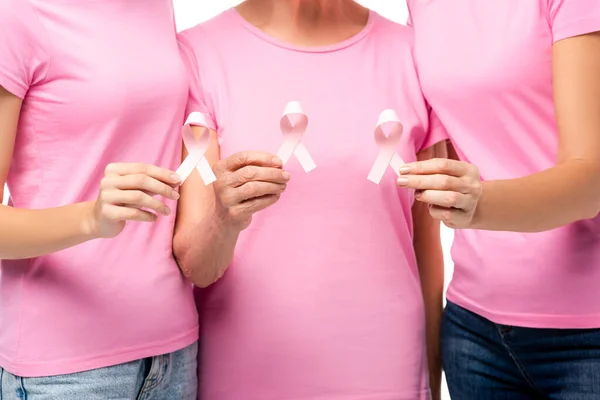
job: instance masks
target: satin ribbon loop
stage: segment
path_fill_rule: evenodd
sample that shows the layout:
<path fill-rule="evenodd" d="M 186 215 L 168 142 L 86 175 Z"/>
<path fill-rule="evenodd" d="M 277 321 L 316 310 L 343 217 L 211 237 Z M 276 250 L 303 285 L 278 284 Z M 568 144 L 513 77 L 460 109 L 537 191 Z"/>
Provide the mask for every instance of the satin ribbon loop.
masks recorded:
<path fill-rule="evenodd" d="M 188 155 L 179 167 L 176 172 L 181 178 L 183 183 L 195 169 L 199 172 L 202 179 L 206 186 L 217 180 L 208 161 L 204 156 L 210 144 L 210 132 L 206 118 L 204 114 L 197 112 L 193 112 L 188 117 L 182 129 L 182 135 L 184 144 L 188 152 Z M 202 128 L 200 137 L 196 138 L 191 126 L 197 126 Z"/>
<path fill-rule="evenodd" d="M 277 153 L 277 155 L 282 161 L 285 166 L 293 154 L 307 173 L 317 167 L 302 141 L 302 138 L 308 127 L 308 118 L 299 102 L 293 101 L 286 105 L 283 115 L 280 120 L 280 126 L 281 132 L 284 137 L 284 141 Z"/>
<path fill-rule="evenodd" d="M 394 110 L 389 109 L 383 111 L 380 115 L 374 134 L 375 140 L 379 148 L 379 154 L 368 176 L 369 181 L 379 184 L 388 166 L 391 166 L 395 173 L 399 176 L 399 169 L 404 163 L 396 151 L 400 141 L 403 130 L 403 127 L 399 120 L 397 115 Z"/>

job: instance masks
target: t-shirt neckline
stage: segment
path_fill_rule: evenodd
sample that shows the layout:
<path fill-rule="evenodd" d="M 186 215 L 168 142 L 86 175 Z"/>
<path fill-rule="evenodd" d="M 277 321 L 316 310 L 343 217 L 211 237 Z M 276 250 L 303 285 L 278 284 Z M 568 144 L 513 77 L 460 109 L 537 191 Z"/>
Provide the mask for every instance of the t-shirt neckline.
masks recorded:
<path fill-rule="evenodd" d="M 361 31 L 350 37 L 349 38 L 334 44 L 323 46 L 303 46 L 292 44 L 276 38 L 263 31 L 249 22 L 233 7 L 228 12 L 235 20 L 247 30 L 262 40 L 276 46 L 286 49 L 300 52 L 313 53 L 318 53 L 333 52 L 342 50 L 355 44 L 361 40 L 370 33 L 374 24 L 376 13 L 369 9 L 368 19 L 366 24 Z"/>

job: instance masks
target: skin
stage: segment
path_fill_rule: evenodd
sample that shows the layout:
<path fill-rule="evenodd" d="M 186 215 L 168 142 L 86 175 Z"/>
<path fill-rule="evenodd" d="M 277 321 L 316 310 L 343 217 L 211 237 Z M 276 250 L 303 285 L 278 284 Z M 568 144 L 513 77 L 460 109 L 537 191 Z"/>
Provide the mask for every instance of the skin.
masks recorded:
<path fill-rule="evenodd" d="M 250 223 L 253 214 L 273 205 L 285 194 L 285 189 L 291 178 L 281 166 L 281 161 L 271 154 L 258 151 L 249 151 L 235 154 L 225 159 L 221 159 L 216 133 L 211 131 L 211 143 L 206 155 L 218 180 L 207 187 L 195 171 L 182 186 L 174 237 L 174 254 L 184 274 L 199 287 L 207 287 L 222 277 L 231 261 L 239 235 Z M 238 7 L 238 12 L 250 22 L 276 38 L 301 46 L 319 46 L 337 43 L 350 37 L 362 30 L 368 18 L 368 10 L 349 0 L 247 0 Z M 442 311 L 443 259 L 440 242 L 440 223 L 431 218 L 426 206 L 418 205 L 413 211 L 415 230 L 415 249 L 418 260 L 426 311 L 428 348 L 432 390 L 436 399 L 440 399 L 441 366 L 439 352 L 439 329 Z M 431 158 L 440 148 L 419 154 L 419 159 Z M 445 152 L 445 144 L 441 148 Z"/>
<path fill-rule="evenodd" d="M 554 99 L 559 137 L 558 156 L 554 167 L 522 178 L 481 182 L 477 168 L 463 161 L 436 159 L 410 164 L 402 172 L 403 176 L 397 181 L 400 186 L 419 190 L 418 200 L 430 205 L 430 214 L 450 227 L 523 232 L 537 232 L 549 230 L 581 220 L 595 218 L 600 210 L 600 32 L 560 40 L 553 47 L 553 69 Z"/>
<path fill-rule="evenodd" d="M 37 210 L 20 209 L 0 204 L 0 259 L 23 259 L 41 256 L 71 247 L 96 238 L 111 238 L 117 236 L 124 228 L 127 221 L 153 222 L 161 215 L 168 215 L 171 211 L 161 202 L 153 197 L 159 195 L 176 200 L 180 196 L 173 188 L 180 180 L 173 172 L 152 165 L 128 164 L 108 164 L 96 200 L 54 208 Z M 0 87 L 0 198 L 2 198 L 13 152 L 22 100 Z"/>

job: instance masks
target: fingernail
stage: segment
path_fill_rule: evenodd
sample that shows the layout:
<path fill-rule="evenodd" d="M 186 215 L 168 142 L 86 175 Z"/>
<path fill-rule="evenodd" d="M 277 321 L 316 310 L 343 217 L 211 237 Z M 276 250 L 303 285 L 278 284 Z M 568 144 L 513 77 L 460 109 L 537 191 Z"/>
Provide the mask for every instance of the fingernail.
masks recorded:
<path fill-rule="evenodd" d="M 415 192 L 414 197 L 418 199 L 419 198 L 422 196 L 422 192 Z"/>
<path fill-rule="evenodd" d="M 407 178 L 398 178 L 397 183 L 400 186 L 404 186 L 408 185 L 408 181 L 409 182 Z"/>
<path fill-rule="evenodd" d="M 172 191 L 171 196 L 172 199 L 174 200 L 178 200 L 180 198 L 180 194 L 176 191 Z"/>
<path fill-rule="evenodd" d="M 164 208 L 164 215 L 166 216 L 170 214 L 171 212 L 170 208 L 166 206 Z"/>
<path fill-rule="evenodd" d="M 273 165 L 276 166 L 282 166 L 282 160 L 278 157 L 274 157 L 272 161 Z"/>
<path fill-rule="evenodd" d="M 176 174 L 172 174 L 171 177 L 172 180 L 177 183 L 181 182 L 181 180 L 182 180 L 180 176 Z"/>
<path fill-rule="evenodd" d="M 285 171 L 282 174 L 283 179 L 288 180 L 289 180 L 291 176 L 289 172 Z"/>
<path fill-rule="evenodd" d="M 400 174 L 406 174 L 410 173 L 411 169 L 412 168 L 408 166 L 404 166 L 400 168 L 399 171 Z"/>

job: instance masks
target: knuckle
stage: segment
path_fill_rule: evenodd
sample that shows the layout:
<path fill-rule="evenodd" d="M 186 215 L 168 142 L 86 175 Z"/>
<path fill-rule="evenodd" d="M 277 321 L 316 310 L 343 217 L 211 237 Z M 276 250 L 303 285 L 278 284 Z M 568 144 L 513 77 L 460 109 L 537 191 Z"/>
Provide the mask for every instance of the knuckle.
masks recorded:
<path fill-rule="evenodd" d="M 450 223 L 452 220 L 452 212 L 448 210 L 446 210 L 441 213 L 441 218 L 444 223 Z"/>
<path fill-rule="evenodd" d="M 256 197 L 256 193 L 257 189 L 256 184 L 253 182 L 245 184 L 241 187 L 242 194 L 245 198 L 249 198 Z"/>
<path fill-rule="evenodd" d="M 136 169 L 142 174 L 149 174 L 151 171 L 151 169 L 149 165 L 147 164 L 139 163 L 137 164 L 136 165 Z"/>
<path fill-rule="evenodd" d="M 114 163 L 110 163 L 108 164 L 107 164 L 104 171 L 105 175 L 108 175 L 114 173 L 117 167 L 118 166 Z"/>
<path fill-rule="evenodd" d="M 450 160 L 441 158 L 437 158 L 439 159 L 436 159 L 437 166 L 440 170 L 445 171 L 449 169 L 450 167 Z"/>
<path fill-rule="evenodd" d="M 446 195 L 446 201 L 447 206 L 452 207 L 456 206 L 457 204 L 458 198 L 458 194 L 455 192 L 448 192 Z"/>
<path fill-rule="evenodd" d="M 111 187 L 111 180 L 105 176 L 105 177 L 101 179 L 100 185 L 100 189 L 103 190 L 107 189 L 107 188 Z"/>
<path fill-rule="evenodd" d="M 239 165 L 243 165 L 247 164 L 249 157 L 249 156 L 248 152 L 242 152 L 237 154 L 237 162 Z"/>
<path fill-rule="evenodd" d="M 141 188 L 143 187 L 146 182 L 147 177 L 145 176 L 147 175 L 137 174 L 133 179 L 133 183 L 136 187 Z"/>
<path fill-rule="evenodd" d="M 443 176 L 440 183 L 442 191 L 443 190 L 450 190 L 452 187 L 452 178 L 449 176 Z"/>
<path fill-rule="evenodd" d="M 139 203 L 143 202 L 145 195 L 140 191 L 135 191 L 130 194 L 132 201 Z"/>
<path fill-rule="evenodd" d="M 256 174 L 256 169 L 251 167 L 243 167 L 241 171 L 241 176 L 244 180 L 249 181 L 255 178 Z"/>

